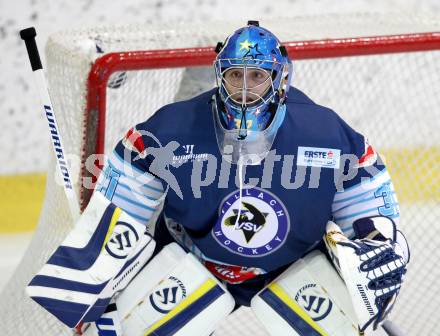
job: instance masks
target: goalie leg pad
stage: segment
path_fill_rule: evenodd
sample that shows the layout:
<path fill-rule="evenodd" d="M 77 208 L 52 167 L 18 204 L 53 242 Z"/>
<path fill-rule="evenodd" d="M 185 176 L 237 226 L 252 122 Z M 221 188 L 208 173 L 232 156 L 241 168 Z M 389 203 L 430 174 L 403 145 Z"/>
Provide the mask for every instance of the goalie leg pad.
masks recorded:
<path fill-rule="evenodd" d="M 222 284 L 191 254 L 186 252 L 174 242 L 163 248 L 159 254 L 151 260 L 132 282 L 116 299 L 124 335 L 140 336 L 145 335 L 175 335 L 179 336 L 210 335 L 216 327 L 233 309 L 235 305 L 235 301 Z"/>
<path fill-rule="evenodd" d="M 293 264 L 276 279 L 254 297 L 251 302 L 251 308 L 270 334 L 275 336 L 282 335 L 296 336 L 307 335 L 330 335 L 351 336 L 358 335 L 358 330 L 353 308 L 345 285 L 325 256 L 320 251 L 314 251 Z"/>

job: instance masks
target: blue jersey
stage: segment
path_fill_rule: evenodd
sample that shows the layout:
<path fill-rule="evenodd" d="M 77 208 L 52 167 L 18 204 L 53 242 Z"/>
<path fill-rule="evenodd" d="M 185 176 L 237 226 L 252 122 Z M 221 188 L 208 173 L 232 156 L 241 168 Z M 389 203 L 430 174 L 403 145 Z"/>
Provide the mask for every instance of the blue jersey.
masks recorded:
<path fill-rule="evenodd" d="M 245 281 L 257 275 L 272 272 L 292 263 L 312 249 L 322 240 L 328 220 L 334 220 L 350 238 L 354 236 L 352 223 L 359 218 L 381 215 L 398 220 L 399 212 L 394 189 L 387 171 L 377 154 L 365 138 L 350 127 L 333 110 L 316 104 L 298 89 L 291 88 L 286 103 L 286 112 L 269 154 L 260 164 L 240 167 L 230 163 L 222 157 L 218 147 L 213 121 L 212 98 L 216 91 L 212 90 L 189 100 L 166 105 L 148 120 L 133 127 L 117 145 L 107 162 L 97 187 L 107 198 L 146 225 L 151 225 L 163 199 L 163 218 L 168 230 L 176 241 L 200 258 L 214 274 L 231 283 Z"/>

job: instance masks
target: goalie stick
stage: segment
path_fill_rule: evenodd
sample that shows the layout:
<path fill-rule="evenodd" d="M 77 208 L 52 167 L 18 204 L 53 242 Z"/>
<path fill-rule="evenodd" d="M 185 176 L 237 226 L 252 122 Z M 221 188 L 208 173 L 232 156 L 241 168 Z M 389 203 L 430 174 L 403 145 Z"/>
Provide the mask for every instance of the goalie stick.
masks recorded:
<path fill-rule="evenodd" d="M 76 221 L 80 214 L 79 203 L 73 185 L 71 178 L 71 171 L 66 160 L 65 151 L 54 112 L 53 105 L 51 101 L 43 69 L 35 38 L 37 34 L 34 26 L 20 31 L 20 35 L 25 43 L 35 80 L 38 88 L 41 101 L 45 115 L 47 119 L 53 147 L 60 174 L 64 184 L 64 190 L 66 194 L 71 214 L 74 221 Z"/>

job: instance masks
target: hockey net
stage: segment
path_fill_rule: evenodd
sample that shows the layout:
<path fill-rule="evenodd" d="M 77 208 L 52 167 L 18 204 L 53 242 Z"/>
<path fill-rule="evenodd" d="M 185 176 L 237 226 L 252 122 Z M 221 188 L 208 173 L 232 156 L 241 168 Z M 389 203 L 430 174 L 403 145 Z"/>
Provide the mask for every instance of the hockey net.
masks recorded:
<path fill-rule="evenodd" d="M 440 217 L 440 112 L 440 25 L 436 19 L 395 15 L 358 14 L 346 16 L 332 15 L 316 17 L 301 17 L 259 22 L 285 41 L 295 65 L 293 85 L 306 92 L 315 102 L 332 108 L 356 129 L 365 134 L 386 159 L 400 201 L 402 230 L 407 234 L 412 250 L 412 259 L 404 287 L 391 318 L 409 334 L 435 335 L 440 302 L 438 295 L 440 288 L 439 250 L 440 238 L 437 222 Z M 213 46 L 246 22 L 217 22 L 203 25 L 191 25 L 103 27 L 59 33 L 51 37 L 46 48 L 46 70 L 52 97 L 60 128 L 76 179 L 76 190 L 85 206 L 89 192 L 84 186 L 84 178 L 88 178 L 84 163 L 91 153 L 108 153 L 129 127 L 146 119 L 165 104 L 192 96 L 215 85 L 213 71 L 209 66 L 214 58 Z M 51 169 L 48 174 L 45 200 L 39 224 L 34 237 L 19 267 L 0 297 L 0 317 L 3 335 L 71 335 L 70 331 L 28 299 L 24 293 L 24 287 L 66 235 L 73 225 L 61 183 L 56 182 L 55 161 L 51 153 Z M 219 327 L 216 335 L 265 335 L 249 311 L 240 310 Z"/>

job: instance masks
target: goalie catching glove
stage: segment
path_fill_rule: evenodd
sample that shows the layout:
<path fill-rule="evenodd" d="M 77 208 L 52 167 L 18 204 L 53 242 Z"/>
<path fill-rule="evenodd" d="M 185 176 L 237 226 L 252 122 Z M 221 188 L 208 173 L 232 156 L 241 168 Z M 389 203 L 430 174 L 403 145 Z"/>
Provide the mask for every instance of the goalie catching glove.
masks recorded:
<path fill-rule="evenodd" d="M 345 282 L 351 297 L 357 315 L 360 331 L 364 331 L 371 326 L 375 330 L 391 310 L 399 293 L 409 259 L 409 250 L 407 242 L 402 233 L 396 229 L 396 225 L 390 218 L 379 216 L 357 220 L 353 225 L 357 239 L 351 240 L 344 235 L 338 225 L 332 222 L 327 223 L 327 233 L 324 240 L 334 264 Z"/>

